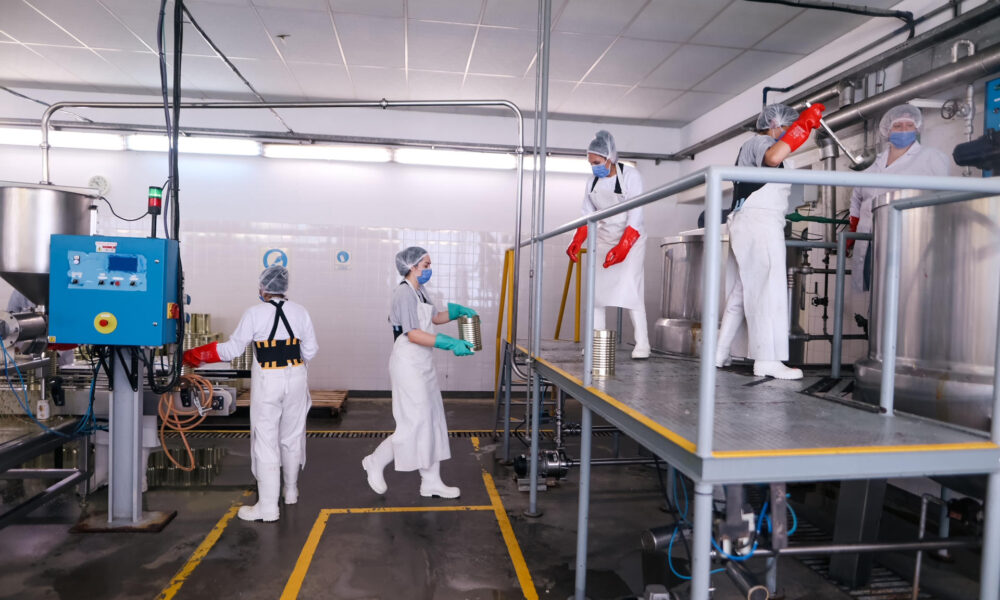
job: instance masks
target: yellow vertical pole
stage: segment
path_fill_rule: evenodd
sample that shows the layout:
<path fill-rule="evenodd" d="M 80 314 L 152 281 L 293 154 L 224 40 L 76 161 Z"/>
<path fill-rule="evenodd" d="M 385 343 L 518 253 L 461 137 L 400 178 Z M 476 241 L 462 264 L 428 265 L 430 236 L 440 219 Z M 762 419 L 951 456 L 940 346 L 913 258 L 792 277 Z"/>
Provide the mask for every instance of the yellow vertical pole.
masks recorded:
<path fill-rule="evenodd" d="M 497 326 L 495 354 L 495 393 L 499 388 L 499 379 L 501 356 L 501 336 L 502 336 L 505 311 L 505 300 L 507 296 L 508 283 L 512 276 L 510 272 L 512 264 L 513 250 L 505 251 L 501 286 L 500 303 L 498 314 L 499 316 Z M 508 309 L 507 319 L 510 320 L 510 314 Z"/>
<path fill-rule="evenodd" d="M 562 322 L 568 297 L 569 289 L 573 272 L 573 262 L 571 259 L 568 263 L 565 281 L 560 304 L 557 320 L 554 338 L 558 340 L 560 335 Z"/>

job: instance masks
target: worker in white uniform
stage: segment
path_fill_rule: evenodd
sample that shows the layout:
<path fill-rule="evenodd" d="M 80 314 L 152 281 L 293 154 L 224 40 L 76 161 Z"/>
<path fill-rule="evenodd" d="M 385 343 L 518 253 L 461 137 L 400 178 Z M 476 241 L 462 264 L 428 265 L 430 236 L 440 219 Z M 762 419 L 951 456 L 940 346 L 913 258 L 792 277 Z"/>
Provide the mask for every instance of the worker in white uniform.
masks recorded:
<path fill-rule="evenodd" d="M 628 308 L 635 335 L 635 346 L 631 355 L 633 359 L 647 359 L 650 352 L 644 297 L 644 275 L 645 235 L 642 206 L 597 222 L 598 249 L 593 254 L 597 260 L 603 259 L 603 268 L 598 269 L 595 287 L 594 330 L 606 329 L 606 307 Z M 586 183 L 582 209 L 584 215 L 620 204 L 643 193 L 643 181 L 638 171 L 619 162 L 614 138 L 608 131 L 600 130 L 589 145 L 587 157 L 595 176 Z M 589 230 L 585 225 L 578 228 L 572 241 L 566 251 L 572 261 L 577 262 Z"/>
<path fill-rule="evenodd" d="M 392 391 L 392 411 L 395 422 L 395 431 L 362 461 L 369 486 L 379 495 L 387 492 L 384 468 L 393 462 L 396 471 L 419 471 L 421 478 L 419 495 L 426 497 L 457 498 L 460 494 L 460 488 L 444 485 L 440 475 L 440 462 L 451 457 L 444 407 L 433 359 L 433 348 L 451 351 L 457 356 L 473 355 L 472 343 L 436 332 L 433 326 L 445 324 L 462 316 L 476 316 L 475 310 L 450 302 L 445 311 L 438 311 L 424 287 L 432 275 L 430 255 L 422 247 L 411 246 L 395 254 L 395 266 L 403 279 L 393 291 L 389 317 L 395 339 L 389 362 Z"/>
<path fill-rule="evenodd" d="M 748 350 L 747 357 L 754 360 L 754 375 L 760 377 L 770 376 L 780 379 L 800 379 L 803 375 L 800 369 L 787 367 L 783 362 L 789 358 L 788 339 L 789 327 L 784 228 L 790 190 L 788 184 L 733 182 L 733 209 L 728 218 L 730 249 L 728 272 L 736 272 L 737 278 L 727 298 L 718 337 L 716 366 L 721 368 L 731 363 L 730 353 L 733 341 L 745 322 L 747 328 Z M 807 140 L 812 130 L 819 127 L 821 114 L 825 107 L 816 103 L 799 115 L 794 109 L 781 104 L 766 105 L 756 122 L 758 133 L 741 146 L 736 165 L 743 166 L 783 168 L 782 161 Z"/>
<path fill-rule="evenodd" d="M 318 347 L 312 321 L 305 307 L 286 299 L 289 276 L 288 270 L 281 266 L 270 266 L 259 277 L 259 303 L 246 311 L 228 341 L 220 343 L 215 342 L 186 351 L 183 362 L 197 367 L 205 363 L 227 361 L 242 355 L 248 344 L 254 343 L 255 361 L 252 368 L 251 389 L 251 466 L 258 485 L 258 501 L 256 505 L 240 507 L 237 515 L 244 520 L 276 521 L 279 517 L 279 492 L 281 475 L 284 475 L 284 504 L 296 504 L 298 495 L 297 483 L 299 472 L 305 463 L 306 419 L 311 403 L 309 392 L 306 363 L 315 357 Z"/>
<path fill-rule="evenodd" d="M 933 148 L 922 146 L 917 138 L 922 126 L 922 114 L 918 108 L 908 104 L 903 104 L 889 109 L 879 122 L 879 133 L 888 143 L 887 147 L 879 153 L 874 163 L 866 169 L 866 173 L 883 173 L 940 176 L 948 176 L 952 162 L 948 156 Z M 876 199 L 889 191 L 884 188 L 856 187 L 852 193 L 850 205 L 850 230 L 871 233 L 873 225 L 873 204 Z M 848 247 L 853 246 L 850 265 L 852 285 L 857 293 L 864 294 L 870 290 L 871 276 L 871 259 L 870 244 L 866 241 L 860 241 L 848 240 Z"/>

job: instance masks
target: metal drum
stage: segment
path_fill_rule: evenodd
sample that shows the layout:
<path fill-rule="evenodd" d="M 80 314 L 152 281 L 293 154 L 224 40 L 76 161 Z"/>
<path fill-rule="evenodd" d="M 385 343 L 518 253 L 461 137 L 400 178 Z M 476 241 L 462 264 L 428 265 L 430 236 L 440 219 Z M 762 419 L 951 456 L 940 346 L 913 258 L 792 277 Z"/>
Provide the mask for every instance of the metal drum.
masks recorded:
<path fill-rule="evenodd" d="M 472 317 L 467 317 L 463 316 L 458 318 L 458 326 L 459 338 L 464 341 L 471 343 L 473 346 L 473 350 L 477 352 L 483 350 L 481 331 L 481 326 L 480 317 L 477 315 Z"/>
<path fill-rule="evenodd" d="M 895 407 L 900 410 L 969 427 L 988 430 L 990 426 L 998 307 L 1000 299 L 1000 196 L 952 204 L 912 209 L 902 213 L 902 244 L 896 374 Z M 896 198 L 912 197 L 924 193 L 906 190 L 877 201 L 874 210 L 873 282 L 869 356 L 855 363 L 858 395 L 864 400 L 877 403 L 880 387 L 883 344 L 881 333 L 885 288 L 879 277 L 885 272 L 889 203 Z"/>
<path fill-rule="evenodd" d="M 50 262 L 50 236 L 55 234 L 89 235 L 91 230 L 91 207 L 97 192 L 82 188 L 69 188 L 4 182 L 0 186 L 0 276 L 37 305 L 47 305 Z"/>
<path fill-rule="evenodd" d="M 592 374 L 595 376 L 613 376 L 615 372 L 616 342 L 616 334 L 615 330 L 595 330 L 593 342 L 593 355 Z"/>
<path fill-rule="evenodd" d="M 702 333 L 703 273 L 704 235 L 702 229 L 682 233 L 678 236 L 664 238 L 660 246 L 663 253 L 663 284 L 660 308 L 661 317 L 653 324 L 652 347 L 660 351 L 688 355 L 700 355 Z M 728 234 L 722 236 L 721 260 L 720 317 L 724 307 L 726 291 L 725 278 L 727 259 L 729 252 Z"/>

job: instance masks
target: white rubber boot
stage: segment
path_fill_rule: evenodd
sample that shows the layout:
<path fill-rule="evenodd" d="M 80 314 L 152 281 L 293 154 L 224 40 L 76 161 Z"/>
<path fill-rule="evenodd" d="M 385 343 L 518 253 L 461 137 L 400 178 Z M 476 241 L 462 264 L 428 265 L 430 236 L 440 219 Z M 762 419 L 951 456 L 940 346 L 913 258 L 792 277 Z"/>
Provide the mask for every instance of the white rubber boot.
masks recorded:
<path fill-rule="evenodd" d="M 629 311 L 633 327 L 636 344 L 631 354 L 631 359 L 645 359 L 649 358 L 651 352 L 645 310 L 631 310 Z"/>
<path fill-rule="evenodd" d="M 715 366 L 720 369 L 733 363 L 730 354 L 732 344 L 739 329 L 742 324 L 742 313 L 737 314 L 732 311 L 726 311 L 723 316 L 717 340 L 717 347 L 715 359 Z"/>
<path fill-rule="evenodd" d="M 754 375 L 758 377 L 763 377 L 770 376 L 777 379 L 790 380 L 802 379 L 803 375 L 802 369 L 788 367 L 779 361 L 765 361 L 757 360 L 754 364 Z"/>
<path fill-rule="evenodd" d="M 293 461 L 283 460 L 282 472 L 283 478 L 283 495 L 285 505 L 297 504 L 298 493 L 297 482 L 301 466 L 298 460 Z"/>
<path fill-rule="evenodd" d="M 278 505 L 281 471 L 279 466 L 261 468 L 257 481 L 258 493 L 258 503 L 252 506 L 242 506 L 237 513 L 240 519 L 248 521 L 258 521 L 272 522 L 279 520 L 279 509 Z"/>
<path fill-rule="evenodd" d="M 367 481 L 372 490 L 377 494 L 382 495 L 387 492 L 387 485 L 384 478 L 384 469 L 393 459 L 393 451 L 391 443 L 391 438 L 386 438 L 375 450 L 372 454 L 364 457 L 362 461 L 362 466 L 367 474 Z"/>
<path fill-rule="evenodd" d="M 429 469 L 420 469 L 421 480 L 420 495 L 424 497 L 437 497 L 449 499 L 460 497 L 460 488 L 447 486 L 442 481 L 440 477 L 440 463 L 436 462 Z"/>

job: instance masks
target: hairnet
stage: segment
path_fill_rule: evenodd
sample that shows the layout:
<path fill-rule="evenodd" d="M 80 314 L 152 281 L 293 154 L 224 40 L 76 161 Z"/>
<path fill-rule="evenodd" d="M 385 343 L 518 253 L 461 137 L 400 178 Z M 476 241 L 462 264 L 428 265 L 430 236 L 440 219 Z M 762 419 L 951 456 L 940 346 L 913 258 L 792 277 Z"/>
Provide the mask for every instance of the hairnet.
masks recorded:
<path fill-rule="evenodd" d="M 411 246 L 397 253 L 395 257 L 395 263 L 397 270 L 401 276 L 405 276 L 410 272 L 411 268 L 418 264 L 428 253 L 425 249 L 415 246 Z"/>
<path fill-rule="evenodd" d="M 289 275 L 287 268 L 279 265 L 274 265 L 265 269 L 261 274 L 259 278 L 259 287 L 262 292 L 272 294 L 283 294 L 287 292 Z"/>
<path fill-rule="evenodd" d="M 879 130 L 883 138 L 888 138 L 892 125 L 899 121 L 908 120 L 913 122 L 916 129 L 919 131 L 922 125 L 922 115 L 920 110 L 915 106 L 908 104 L 903 104 L 891 108 L 881 119 L 879 125 Z"/>
<path fill-rule="evenodd" d="M 615 162 L 617 159 L 617 154 L 615 141 L 611 133 L 605 130 L 601 130 L 596 133 L 595 138 L 590 143 L 588 147 L 588 153 L 592 153 L 603 157 Z"/>
<path fill-rule="evenodd" d="M 759 131 L 766 131 L 773 128 L 778 128 L 790 126 L 795 122 L 799 115 L 797 111 L 783 104 L 771 104 L 765 106 L 757 119 L 756 128 Z"/>

